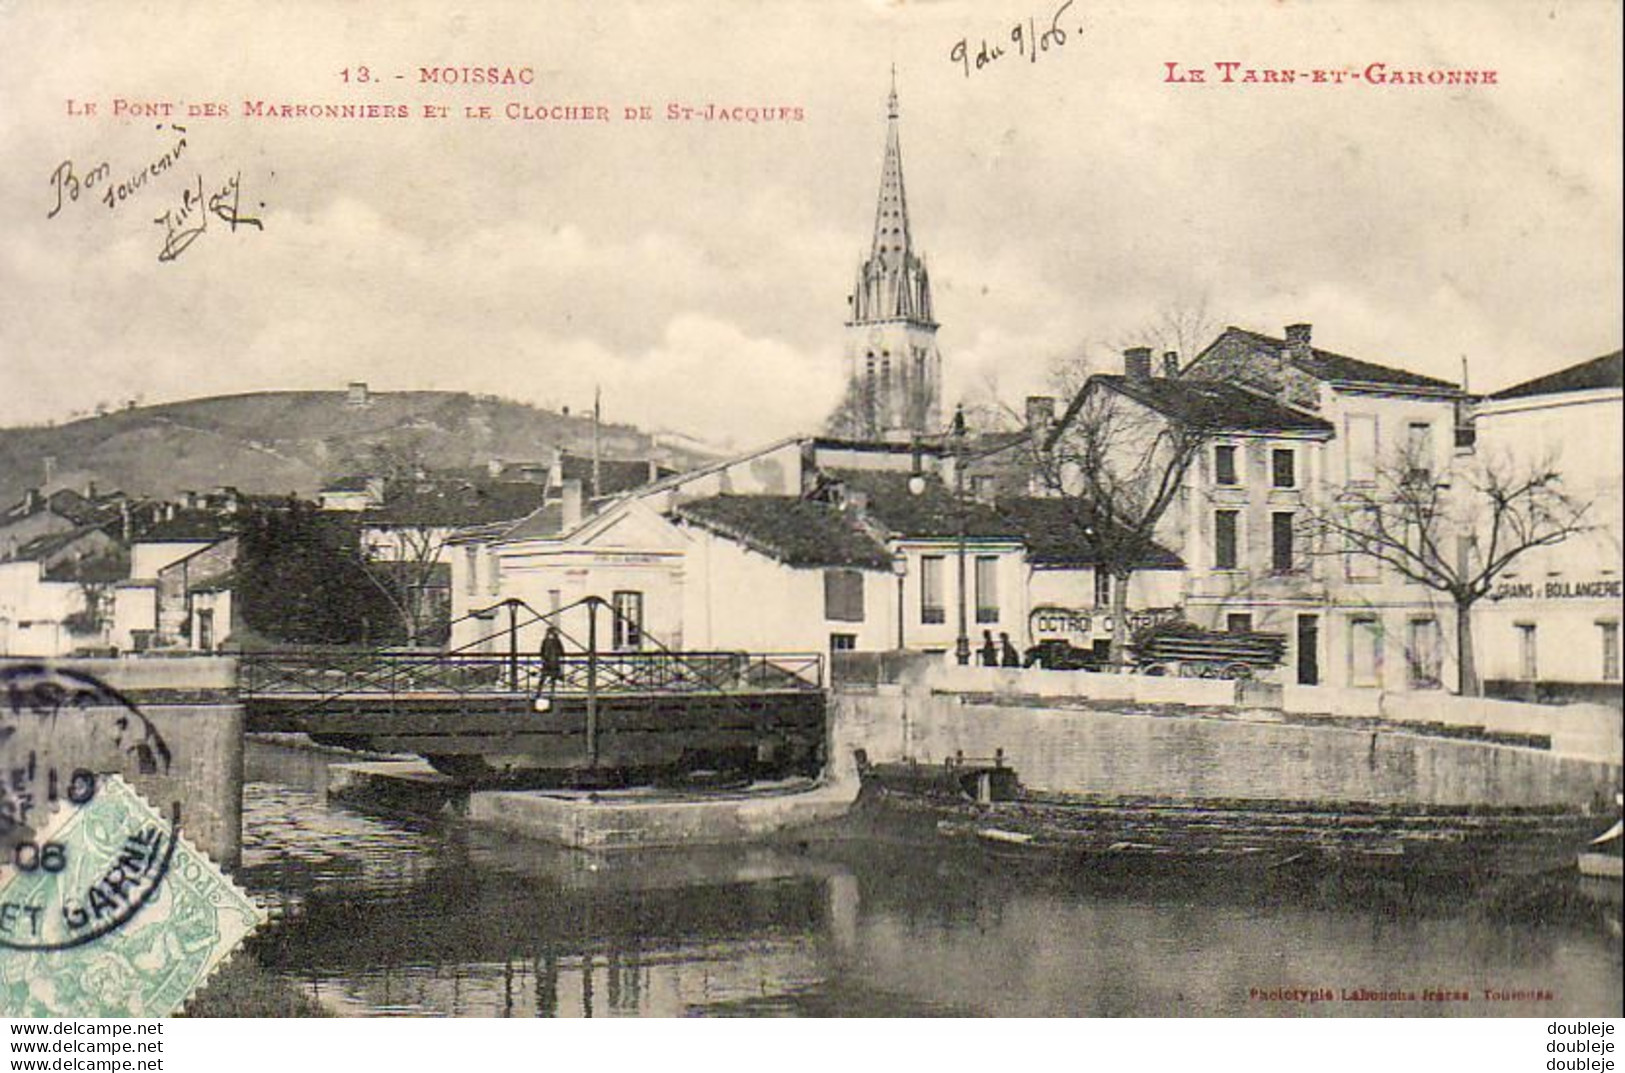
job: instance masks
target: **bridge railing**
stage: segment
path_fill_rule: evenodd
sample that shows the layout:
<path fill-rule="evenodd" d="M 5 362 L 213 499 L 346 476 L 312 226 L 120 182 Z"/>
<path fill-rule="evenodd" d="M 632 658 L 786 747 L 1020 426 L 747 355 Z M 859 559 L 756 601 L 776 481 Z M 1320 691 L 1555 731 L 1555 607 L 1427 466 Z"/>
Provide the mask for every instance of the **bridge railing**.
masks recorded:
<path fill-rule="evenodd" d="M 823 658 L 821 654 L 651 651 L 644 652 L 568 653 L 552 668 L 538 656 L 513 656 L 509 654 L 334 650 L 322 652 L 303 651 L 244 653 L 239 662 L 239 690 L 246 697 L 278 695 L 329 696 L 428 694 L 566 695 L 730 693 L 821 690 L 824 685 Z"/>

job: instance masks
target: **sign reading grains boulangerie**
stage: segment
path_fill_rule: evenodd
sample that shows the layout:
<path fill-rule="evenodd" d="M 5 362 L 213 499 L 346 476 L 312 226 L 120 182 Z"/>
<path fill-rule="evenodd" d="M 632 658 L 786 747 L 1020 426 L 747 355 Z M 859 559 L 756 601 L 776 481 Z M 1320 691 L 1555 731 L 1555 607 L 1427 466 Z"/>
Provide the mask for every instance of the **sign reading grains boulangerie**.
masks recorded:
<path fill-rule="evenodd" d="M 1507 1017 L 1593 1020 L 1620 1008 L 1622 452 L 1625 435 L 1620 0 L 748 0 L 392 0 L 387 5 L 308 0 L 0 0 L 0 312 L 0 1015 L 520 1017 Z M 479 1033 L 487 1063 L 580 1063 L 548 1035 Z M 613 1030 L 587 1063 L 669 1064 L 677 1052 Z M 916 1065 L 1004 1065 L 930 1032 L 905 1037 Z M 378 1065 L 433 1061 L 396 1032 L 367 1050 Z M 1088 1052 L 1103 1067 L 1156 1068 L 1171 1032 L 1131 1055 Z M 838 1035 L 806 1058 L 885 1051 Z"/>

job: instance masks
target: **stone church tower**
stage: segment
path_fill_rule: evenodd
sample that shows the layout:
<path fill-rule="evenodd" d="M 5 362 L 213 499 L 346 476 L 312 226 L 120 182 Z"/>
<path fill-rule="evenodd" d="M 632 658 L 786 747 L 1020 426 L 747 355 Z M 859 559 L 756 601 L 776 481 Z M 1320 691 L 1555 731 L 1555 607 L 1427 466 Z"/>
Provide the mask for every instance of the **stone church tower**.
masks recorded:
<path fill-rule="evenodd" d="M 941 432 L 941 366 L 927 269 L 913 246 L 907 210 L 898 127 L 899 110 L 894 80 L 888 99 L 888 129 L 871 252 L 859 267 L 851 297 L 846 331 L 847 395 L 831 424 L 835 433 L 861 439 L 906 442 L 915 436 L 935 436 Z"/>

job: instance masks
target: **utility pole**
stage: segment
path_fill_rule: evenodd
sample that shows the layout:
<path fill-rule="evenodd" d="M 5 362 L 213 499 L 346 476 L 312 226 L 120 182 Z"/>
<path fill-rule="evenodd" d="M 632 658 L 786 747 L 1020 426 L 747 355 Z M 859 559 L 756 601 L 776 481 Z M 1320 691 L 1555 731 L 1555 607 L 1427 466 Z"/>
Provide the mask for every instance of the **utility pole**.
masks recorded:
<path fill-rule="evenodd" d="M 592 421 L 591 458 L 591 469 L 592 485 L 591 498 L 596 499 L 602 495 L 600 430 L 601 418 L 601 388 L 595 386 L 595 392 Z"/>
<path fill-rule="evenodd" d="M 598 607 L 602 601 L 596 597 L 590 597 L 588 601 L 589 622 L 588 629 L 588 652 L 586 718 L 585 726 L 587 759 L 590 768 L 595 769 L 598 765 L 598 743 L 597 722 L 598 708 L 597 685 L 598 659 Z"/>
<path fill-rule="evenodd" d="M 957 663 L 962 666 L 970 664 L 971 648 L 967 619 L 967 540 L 964 495 L 964 442 L 966 431 L 963 410 L 961 405 L 956 408 L 952 427 L 954 470 L 954 492 L 957 542 L 957 632 L 955 651 Z"/>

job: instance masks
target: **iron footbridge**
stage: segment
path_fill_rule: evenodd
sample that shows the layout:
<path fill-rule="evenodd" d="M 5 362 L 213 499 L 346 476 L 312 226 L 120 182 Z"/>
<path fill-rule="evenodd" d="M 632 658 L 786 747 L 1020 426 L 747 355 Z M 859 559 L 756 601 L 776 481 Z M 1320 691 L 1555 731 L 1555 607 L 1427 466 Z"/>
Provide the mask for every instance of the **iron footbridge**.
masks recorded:
<path fill-rule="evenodd" d="M 543 615 L 520 600 L 506 600 L 462 616 L 489 626 L 489 632 L 451 650 L 326 648 L 244 652 L 239 663 L 239 689 L 249 731 L 306 733 L 319 742 L 378 752 L 417 754 L 444 772 L 471 782 L 514 780 L 636 782 L 701 769 L 765 775 L 814 774 L 823 766 L 826 704 L 824 657 L 820 654 L 671 650 L 599 597 L 588 597 Z M 520 641 L 549 631 L 557 640 L 550 648 Z M 605 649 L 605 635 L 621 643 Z"/>

